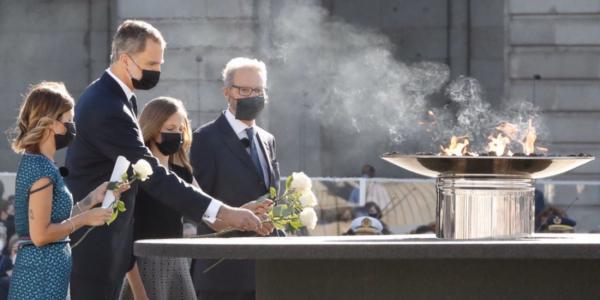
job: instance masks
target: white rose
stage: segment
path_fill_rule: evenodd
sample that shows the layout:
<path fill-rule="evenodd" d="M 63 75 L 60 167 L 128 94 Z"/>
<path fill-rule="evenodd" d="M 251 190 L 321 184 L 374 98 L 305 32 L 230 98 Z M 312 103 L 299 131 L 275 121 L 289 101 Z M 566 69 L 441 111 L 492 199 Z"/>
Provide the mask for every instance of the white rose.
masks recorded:
<path fill-rule="evenodd" d="M 312 191 L 307 191 L 306 193 L 305 191 L 299 199 L 303 207 L 314 207 L 318 205 L 318 202 L 316 197 Z"/>
<path fill-rule="evenodd" d="M 299 214 L 299 218 L 302 224 L 308 228 L 306 229 L 313 230 L 316 226 L 318 218 L 316 213 L 314 209 L 310 207 L 308 207 L 303 209 L 303 211 Z"/>
<path fill-rule="evenodd" d="M 135 175 L 140 181 L 144 181 L 148 179 L 148 177 L 152 175 L 153 174 L 153 170 L 151 166 L 146 160 L 142 159 L 141 158 L 138 162 L 132 165 Z"/>
<path fill-rule="evenodd" d="M 307 191 L 311 190 L 312 186 L 312 184 L 311 180 L 307 175 L 302 172 L 294 172 L 293 171 L 292 176 L 291 188 L 295 190 L 296 191 Z"/>

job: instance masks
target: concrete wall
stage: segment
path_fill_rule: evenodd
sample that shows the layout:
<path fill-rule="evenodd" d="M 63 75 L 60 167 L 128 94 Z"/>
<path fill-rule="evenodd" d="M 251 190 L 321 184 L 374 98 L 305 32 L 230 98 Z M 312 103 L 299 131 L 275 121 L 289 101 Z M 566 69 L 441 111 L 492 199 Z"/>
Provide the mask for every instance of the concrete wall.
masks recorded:
<path fill-rule="evenodd" d="M 485 99 L 496 105 L 500 103 L 504 95 L 504 0 L 492 0 L 480 1 L 458 0 L 449 1 L 437 0 L 412 1 L 408 0 L 374 0 L 370 1 L 352 0 L 324 0 L 323 4 L 331 13 L 332 17 L 339 17 L 352 24 L 366 27 L 383 33 L 393 44 L 395 58 L 406 63 L 430 61 L 448 64 L 450 68 L 451 80 L 461 75 L 471 76 L 479 79 L 485 91 Z M 378 176 L 395 177 L 412 177 L 415 176 L 383 161 L 378 157 L 385 152 L 396 151 L 410 153 L 423 150 L 411 143 L 396 144 L 388 139 L 382 137 L 380 132 L 365 132 L 351 136 L 324 130 L 327 143 L 323 146 L 322 175 L 343 176 L 359 175 L 360 166 L 366 162 L 376 167 Z M 361 147 L 364 151 L 349 159 L 337 154 Z M 446 97 L 440 95 L 432 102 L 440 107 L 447 101 Z"/>
<path fill-rule="evenodd" d="M 535 84 L 535 103 L 541 107 L 545 115 L 551 140 L 550 151 L 554 153 L 589 153 L 598 155 L 600 146 L 600 103 L 598 99 L 600 74 L 600 1 L 571 1 L 548 0 L 544 1 L 507 1 L 507 21 L 506 67 L 508 71 L 506 77 L 507 95 L 514 98 L 533 98 Z M 600 179 L 600 161 L 596 161 L 560 177 L 563 178 Z M 534 83 L 533 74 L 540 74 L 542 79 Z"/>
<path fill-rule="evenodd" d="M 79 1 L 73 0 L 49 1 L 38 1 L 30 0 L 18 1 L 0 0 L 0 71 L 0 99 L 2 107 L 0 111 L 0 127 L 3 131 L 14 125 L 21 101 L 29 85 L 45 80 L 52 81 L 63 81 L 73 96 L 77 97 L 96 75 L 106 66 L 108 60 L 110 0 Z M 0 143 L 0 171 L 16 171 L 18 156 L 11 151 L 6 138 L 1 138 Z"/>
<path fill-rule="evenodd" d="M 157 95 L 169 95 L 182 99 L 188 108 L 193 125 L 197 126 L 215 118 L 225 106 L 221 93 L 220 71 L 229 58 L 242 55 L 258 57 L 266 61 L 272 74 L 277 74 L 278 61 L 268 56 L 272 29 L 271 22 L 285 2 L 265 0 L 180 0 L 175 2 L 131 0 L 71 1 L 16 1 L 0 0 L 0 48 L 3 54 L 0 62 L 4 75 L 0 79 L 0 95 L 7 107 L 0 114 L 0 125 L 5 129 L 13 123 L 22 94 L 28 84 L 42 80 L 63 80 L 75 96 L 107 66 L 110 38 L 120 21 L 130 18 L 144 19 L 156 25 L 163 33 L 168 42 L 161 84 L 151 92 L 138 92 L 141 105 Z M 527 94 L 529 82 L 520 78 L 529 74 L 535 59 L 538 47 L 521 46 L 523 40 L 550 38 L 549 28 L 580 28 L 572 26 L 594 26 L 594 16 L 561 18 L 558 14 L 536 18 L 536 6 L 518 3 L 526 15 L 511 17 L 511 44 L 506 65 L 504 51 L 505 1 L 433 0 L 414 1 L 402 0 L 320 0 L 333 18 L 340 18 L 352 24 L 382 32 L 394 45 L 394 57 L 407 62 L 430 60 L 450 64 L 453 78 L 464 74 L 480 78 L 491 102 L 500 103 L 506 85 L 512 95 Z M 379 176 L 410 176 L 378 159 L 381 153 L 397 149 L 388 139 L 372 140 L 368 132 L 361 137 L 341 135 L 318 125 L 306 94 L 288 95 L 284 88 L 286 82 L 271 77 L 273 101 L 259 123 L 277 135 L 280 161 L 285 175 L 293 170 L 304 170 L 315 176 L 349 176 L 357 174 L 361 164 L 369 162 L 377 167 Z M 593 97 L 596 88 L 591 81 L 555 81 L 541 82 L 538 93 L 542 105 L 558 110 L 557 114 L 573 115 L 564 111 L 576 109 L 583 111 L 596 104 Z M 577 45 L 570 55 L 582 54 L 577 67 L 552 69 L 561 72 L 574 71 L 594 77 L 594 64 L 587 63 L 586 57 L 594 57 L 594 47 L 581 46 L 581 38 L 594 39 L 594 32 L 582 37 L 572 34 L 560 33 L 560 39 Z M 17 160 L 4 140 L 0 144 L 0 169 L 14 172 Z M 583 128 L 592 128 L 583 135 L 570 138 L 584 149 L 583 145 L 597 136 L 594 124 L 581 124 Z M 552 22 L 552 27 L 542 23 L 535 25 L 546 34 L 530 33 L 517 27 L 533 28 L 529 23 Z M 354 156 L 338 159 L 337 154 L 350 148 L 362 150 Z M 571 119 L 566 117 L 554 125 L 559 133 Z M 580 99 L 576 104 L 557 100 L 566 95 Z M 547 56 L 560 64 L 560 59 L 578 60 L 567 55 L 563 58 Z M 569 18 L 578 20 L 578 25 L 567 25 Z M 587 2 L 580 1 L 581 10 L 588 10 Z M 505 68 L 511 68 L 511 74 L 505 75 Z M 575 88 L 563 89 L 564 84 Z"/>

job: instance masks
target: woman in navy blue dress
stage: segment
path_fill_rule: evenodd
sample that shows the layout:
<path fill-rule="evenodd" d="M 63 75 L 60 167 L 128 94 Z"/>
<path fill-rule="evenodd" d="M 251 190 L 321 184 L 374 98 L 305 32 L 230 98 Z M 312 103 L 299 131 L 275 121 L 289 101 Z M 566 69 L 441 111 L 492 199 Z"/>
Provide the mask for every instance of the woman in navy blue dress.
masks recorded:
<path fill-rule="evenodd" d="M 71 254 L 68 235 L 83 226 L 102 226 L 111 216 L 111 209 L 91 208 L 103 200 L 106 191 L 107 183 L 102 184 L 74 207 L 72 197 L 54 163 L 55 150 L 66 147 L 75 136 L 75 126 L 73 122 L 73 100 L 62 83 L 43 82 L 32 87 L 22 105 L 17 123 L 17 136 L 13 141 L 13 149 L 18 153 L 23 154 L 18 169 L 16 179 L 15 221 L 20 243 L 10 284 L 9 299 L 66 299 L 68 294 L 69 278 L 71 267 Z"/>

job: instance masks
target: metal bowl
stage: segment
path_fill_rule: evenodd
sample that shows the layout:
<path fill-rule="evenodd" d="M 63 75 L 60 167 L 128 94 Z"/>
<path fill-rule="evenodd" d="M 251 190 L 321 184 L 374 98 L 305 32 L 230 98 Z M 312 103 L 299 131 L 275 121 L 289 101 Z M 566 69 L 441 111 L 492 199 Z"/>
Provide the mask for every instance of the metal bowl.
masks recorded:
<path fill-rule="evenodd" d="M 593 156 L 553 156 L 526 157 L 470 156 L 447 156 L 425 155 L 406 155 L 395 153 L 387 153 L 382 156 L 384 160 L 417 174 L 429 177 L 437 177 L 441 175 L 460 176 L 516 176 L 537 179 L 554 176 L 569 171 L 595 159 Z"/>

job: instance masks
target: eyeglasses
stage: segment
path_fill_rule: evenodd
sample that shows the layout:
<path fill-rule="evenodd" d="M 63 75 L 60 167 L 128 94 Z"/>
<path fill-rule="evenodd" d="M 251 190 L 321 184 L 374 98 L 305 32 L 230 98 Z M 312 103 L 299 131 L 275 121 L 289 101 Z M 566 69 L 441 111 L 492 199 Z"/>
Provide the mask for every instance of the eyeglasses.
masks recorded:
<path fill-rule="evenodd" d="M 268 90 L 267 88 L 259 88 L 243 87 L 235 85 L 231 85 L 231 87 L 239 89 L 238 90 L 240 95 L 243 96 L 249 96 L 253 93 L 255 93 L 257 95 L 262 96 L 266 94 Z"/>

